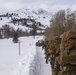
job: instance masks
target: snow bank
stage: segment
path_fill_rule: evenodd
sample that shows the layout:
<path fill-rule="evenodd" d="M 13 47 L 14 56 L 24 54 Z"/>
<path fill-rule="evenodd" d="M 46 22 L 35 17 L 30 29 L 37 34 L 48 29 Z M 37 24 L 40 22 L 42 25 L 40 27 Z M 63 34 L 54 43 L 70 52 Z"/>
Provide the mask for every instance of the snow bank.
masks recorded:
<path fill-rule="evenodd" d="M 39 75 L 40 68 L 40 64 L 39 66 L 36 64 L 41 63 L 38 61 L 42 61 L 38 59 L 38 53 L 36 49 L 36 53 L 32 62 L 30 68 L 29 75 Z"/>
<path fill-rule="evenodd" d="M 35 45 L 31 45 L 29 49 L 28 48 L 29 54 L 28 52 L 27 56 L 24 57 L 21 62 L 19 62 L 17 69 L 18 67 L 17 71 L 18 70 L 16 74 L 17 75 L 31 75 L 33 74 L 29 74 L 31 70 L 29 70 L 33 68 L 31 66 L 33 61 L 36 54 L 36 50 Z"/>

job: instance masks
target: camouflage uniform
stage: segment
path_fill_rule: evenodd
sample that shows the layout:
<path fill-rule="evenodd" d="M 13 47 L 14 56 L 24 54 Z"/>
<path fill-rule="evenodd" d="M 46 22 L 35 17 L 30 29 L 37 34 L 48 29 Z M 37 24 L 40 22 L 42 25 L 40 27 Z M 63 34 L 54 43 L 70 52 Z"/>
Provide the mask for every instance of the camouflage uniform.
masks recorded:
<path fill-rule="evenodd" d="M 60 64 L 58 62 L 56 58 L 59 56 L 60 52 L 60 47 L 59 49 L 60 43 L 60 38 L 57 36 L 55 36 L 52 40 L 52 49 L 54 49 L 52 53 L 51 61 L 52 69 L 52 75 L 58 75 L 58 73 L 60 69 L 59 70 Z M 52 51 L 52 50 L 51 49 L 51 51 Z"/>
<path fill-rule="evenodd" d="M 62 75 L 76 75 L 76 65 L 68 64 L 64 66 L 63 65 L 63 70 L 61 74 Z"/>
<path fill-rule="evenodd" d="M 60 48 L 60 65 L 61 69 L 60 67 L 61 70 L 60 75 L 76 75 L 76 62 L 75 64 L 76 60 L 76 32 L 72 31 L 67 31 L 69 32 L 66 32 L 62 35 L 61 40 L 62 38 Z"/>
<path fill-rule="evenodd" d="M 55 60 L 54 67 L 54 71 L 53 75 L 58 75 L 58 74 L 60 70 L 59 58 L 58 60 L 60 53 L 60 49 L 59 47 L 56 51 L 55 56 Z"/>
<path fill-rule="evenodd" d="M 48 40 L 45 40 L 44 44 L 45 50 L 45 55 L 46 63 L 48 63 L 48 53 L 49 45 Z"/>
<path fill-rule="evenodd" d="M 50 49 L 49 47 L 50 58 L 49 56 L 50 60 L 51 68 L 53 69 L 54 68 L 55 56 L 55 50 L 54 43 L 54 39 L 51 39 L 50 42 Z"/>

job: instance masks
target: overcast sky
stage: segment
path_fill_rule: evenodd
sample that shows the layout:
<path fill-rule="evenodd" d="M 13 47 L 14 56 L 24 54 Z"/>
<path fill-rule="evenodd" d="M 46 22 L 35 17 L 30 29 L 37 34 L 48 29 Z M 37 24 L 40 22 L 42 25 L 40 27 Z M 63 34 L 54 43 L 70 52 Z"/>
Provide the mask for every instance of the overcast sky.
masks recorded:
<path fill-rule="evenodd" d="M 72 10 L 76 10 L 76 0 L 0 0 L 0 11 L 15 11 L 22 8 L 42 8 L 49 11 L 53 11 L 53 12 L 58 10 L 61 9 L 71 8 Z"/>

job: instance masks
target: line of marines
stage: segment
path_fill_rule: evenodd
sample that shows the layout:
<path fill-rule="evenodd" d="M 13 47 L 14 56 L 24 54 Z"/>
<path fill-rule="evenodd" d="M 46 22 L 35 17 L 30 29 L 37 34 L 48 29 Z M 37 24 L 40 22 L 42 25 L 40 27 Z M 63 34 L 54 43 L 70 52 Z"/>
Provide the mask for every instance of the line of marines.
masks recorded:
<path fill-rule="evenodd" d="M 46 62 L 47 63 L 50 61 L 52 71 L 52 75 L 76 75 L 76 32 L 74 31 L 66 31 L 68 32 L 64 32 L 61 36 L 55 36 L 50 39 L 51 40 L 44 39 L 46 40 L 42 41 L 42 48 L 45 52 L 45 56 Z"/>

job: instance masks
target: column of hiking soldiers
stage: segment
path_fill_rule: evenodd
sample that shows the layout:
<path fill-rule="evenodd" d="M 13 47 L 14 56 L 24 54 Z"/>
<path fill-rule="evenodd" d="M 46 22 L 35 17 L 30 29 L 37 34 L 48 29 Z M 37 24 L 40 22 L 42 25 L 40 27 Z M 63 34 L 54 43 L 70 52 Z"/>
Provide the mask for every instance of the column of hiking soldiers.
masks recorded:
<path fill-rule="evenodd" d="M 60 36 L 55 36 L 52 38 L 50 38 L 50 40 L 45 39 L 42 43 L 42 49 L 46 50 L 45 51 L 45 56 L 46 62 L 47 64 L 49 59 L 50 61 L 50 62 L 52 70 L 52 75 L 76 75 L 76 32 L 74 31 L 67 31 L 69 32 L 65 32 Z"/>

